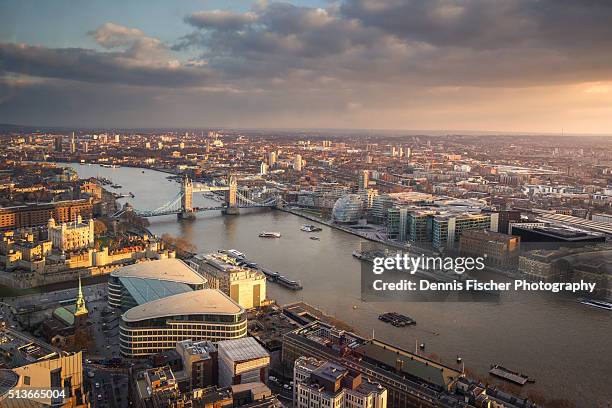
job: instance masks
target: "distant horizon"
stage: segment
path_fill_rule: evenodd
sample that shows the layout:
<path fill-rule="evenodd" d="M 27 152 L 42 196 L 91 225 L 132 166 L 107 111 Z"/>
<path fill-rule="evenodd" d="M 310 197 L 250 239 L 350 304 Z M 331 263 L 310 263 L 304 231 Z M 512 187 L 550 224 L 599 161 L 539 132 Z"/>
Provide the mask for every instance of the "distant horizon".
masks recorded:
<path fill-rule="evenodd" d="M 403 135 L 383 135 L 387 136 L 504 136 L 534 136 L 557 137 L 563 138 L 568 137 L 612 137 L 612 133 L 579 133 L 529 132 L 519 132 L 495 130 L 471 130 L 443 129 L 439 130 L 431 129 L 403 129 L 381 128 L 301 128 L 249 127 L 211 126 L 156 127 L 152 126 L 119 127 L 107 126 L 83 126 L 61 125 L 31 125 L 7 123 L 0 123 L 0 130 L 5 127 L 25 128 L 38 130 L 53 129 L 73 131 L 134 131 L 138 130 L 147 131 L 201 131 L 216 130 L 239 131 L 275 131 L 298 132 L 328 132 L 349 133 L 353 132 L 362 133 L 407 133 Z"/>

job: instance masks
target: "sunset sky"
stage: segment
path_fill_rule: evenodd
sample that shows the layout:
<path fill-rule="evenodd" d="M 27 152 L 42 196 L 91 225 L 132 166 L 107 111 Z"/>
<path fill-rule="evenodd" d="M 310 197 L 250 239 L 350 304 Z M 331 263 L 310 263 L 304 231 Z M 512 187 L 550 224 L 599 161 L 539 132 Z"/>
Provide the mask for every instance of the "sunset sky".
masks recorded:
<path fill-rule="evenodd" d="M 526 132 L 612 134 L 612 0 L 332 0 L 283 2 L 230 0 L 168 1 L 56 1 L 0 0 L 0 123 L 92 127 L 235 127 L 292 128 L 341 128 Z"/>

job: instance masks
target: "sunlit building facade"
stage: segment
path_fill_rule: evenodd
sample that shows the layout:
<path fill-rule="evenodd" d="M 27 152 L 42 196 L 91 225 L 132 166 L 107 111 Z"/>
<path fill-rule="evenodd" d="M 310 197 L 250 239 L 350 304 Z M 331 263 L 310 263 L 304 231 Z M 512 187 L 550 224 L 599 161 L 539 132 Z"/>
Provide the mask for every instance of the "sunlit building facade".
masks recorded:
<path fill-rule="evenodd" d="M 247 320 L 245 310 L 228 296 L 219 290 L 205 288 L 206 280 L 195 271 L 179 260 L 172 258 L 141 263 L 121 268 L 111 273 L 109 281 L 109 305 L 124 311 L 119 325 L 120 349 L 124 357 L 142 357 L 175 348 L 178 341 L 190 339 L 194 341 L 207 340 L 215 343 L 219 341 L 244 337 L 247 331 Z"/>

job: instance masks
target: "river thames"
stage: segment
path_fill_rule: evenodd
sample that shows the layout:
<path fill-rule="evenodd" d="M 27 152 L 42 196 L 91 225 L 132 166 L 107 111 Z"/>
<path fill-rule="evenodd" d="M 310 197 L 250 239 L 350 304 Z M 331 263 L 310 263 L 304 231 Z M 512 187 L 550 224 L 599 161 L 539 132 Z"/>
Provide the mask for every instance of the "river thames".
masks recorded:
<path fill-rule="evenodd" d="M 302 280 L 303 291 L 292 292 L 270 282 L 267 287 L 268 297 L 275 299 L 281 304 L 303 300 L 352 325 L 362 336 L 373 336 L 413 351 L 417 342 L 426 344 L 425 354 L 434 354 L 448 365 L 460 368 L 455 362 L 457 356 L 461 356 L 467 368 L 486 379 L 490 364 L 499 363 L 536 379 L 536 383 L 524 386 L 522 390 L 525 395 L 532 390 L 545 394 L 549 398 L 565 398 L 575 402 L 579 407 L 595 407 L 582 401 L 594 399 L 602 403 L 612 401 L 611 381 L 612 367 L 612 318 L 610 312 L 587 307 L 570 298 L 552 294 L 537 294 L 521 292 L 503 292 L 498 301 L 493 303 L 389 302 L 361 302 L 360 277 L 360 262 L 351 255 L 362 241 L 359 237 L 322 225 L 323 231 L 316 233 L 320 240 L 310 240 L 307 233 L 300 231 L 300 226 L 311 222 L 286 212 L 259 209 L 243 211 L 240 216 L 224 216 L 219 212 L 199 213 L 196 220 L 178 222 L 176 216 L 150 218 L 150 230 L 157 235 L 167 233 L 186 238 L 202 252 L 233 248 L 245 253 L 248 258 L 291 279 Z M 179 192 L 179 184 L 169 179 L 165 173 L 134 168 L 104 168 L 94 165 L 71 164 L 81 178 L 100 176 L 108 178 L 124 187 L 115 191 L 123 193 L 132 192 L 136 196 L 127 200 L 137 209 L 154 209 L 169 201 Z M 397 328 L 379 321 L 378 314 L 393 311 L 409 315 L 417 321 L 417 326 Z M 262 239 L 257 236 L 263 230 L 281 232 L 282 239 Z M 194 193 L 194 206 L 210 206 L 217 203 Z"/>

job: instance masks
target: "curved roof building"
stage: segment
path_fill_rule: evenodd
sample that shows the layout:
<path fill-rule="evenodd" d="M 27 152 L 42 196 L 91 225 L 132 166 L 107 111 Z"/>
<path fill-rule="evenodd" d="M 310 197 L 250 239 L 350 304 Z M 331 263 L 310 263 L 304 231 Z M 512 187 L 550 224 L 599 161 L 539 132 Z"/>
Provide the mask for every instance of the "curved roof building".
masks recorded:
<path fill-rule="evenodd" d="M 207 340 L 215 342 L 244 337 L 247 330 L 247 323 L 245 310 L 225 294 L 218 290 L 205 288 L 206 280 L 183 262 L 177 259 L 166 259 L 130 265 L 112 272 L 108 285 L 109 294 L 108 299 L 109 305 L 120 309 L 124 312 L 121 317 L 120 330 L 120 343 L 121 353 L 127 357 L 141 357 L 175 348 L 178 341 L 189 339 L 196 341 Z"/>
<path fill-rule="evenodd" d="M 334 221 L 341 223 L 355 223 L 360 219 L 362 214 L 363 202 L 361 196 L 357 194 L 348 194 L 339 198 L 334 205 L 332 212 L 332 217 Z"/>
<path fill-rule="evenodd" d="M 139 263 L 123 267 L 111 272 L 108 285 L 108 299 L 110 307 L 116 307 L 125 311 L 130 308 L 159 299 L 173 295 L 203 289 L 207 280 L 189 267 L 183 261 L 174 258 Z"/>

